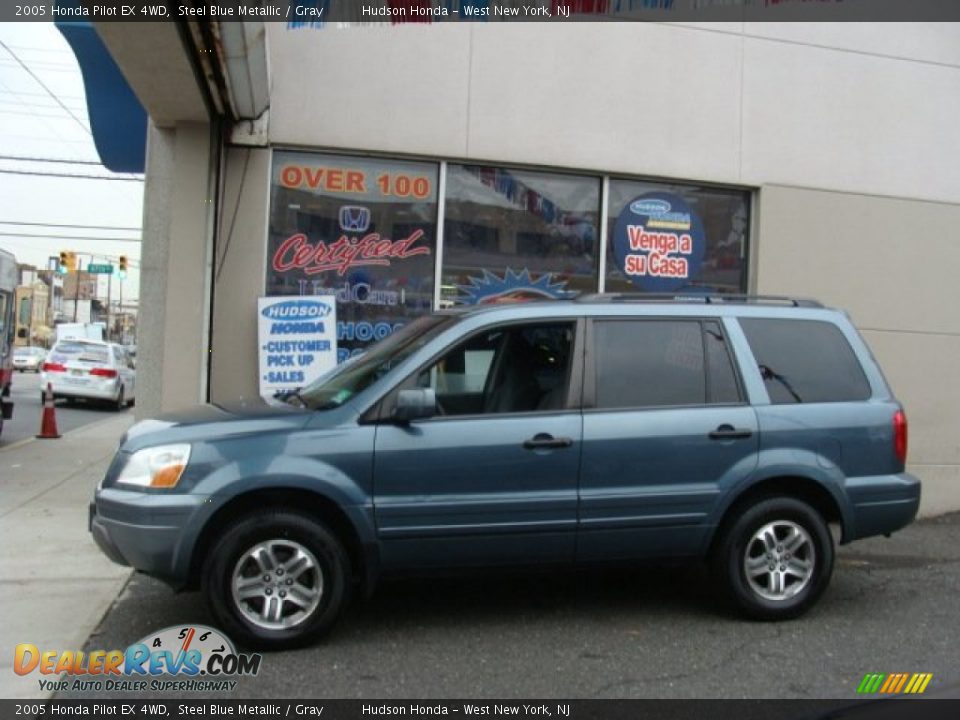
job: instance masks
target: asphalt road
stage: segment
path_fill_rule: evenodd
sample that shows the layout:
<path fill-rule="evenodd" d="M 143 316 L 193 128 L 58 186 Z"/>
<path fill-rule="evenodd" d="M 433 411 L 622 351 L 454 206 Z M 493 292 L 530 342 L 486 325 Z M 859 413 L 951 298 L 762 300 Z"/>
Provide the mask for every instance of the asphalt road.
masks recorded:
<path fill-rule="evenodd" d="M 39 374 L 15 372 L 13 377 L 11 395 L 15 405 L 13 420 L 4 421 L 2 434 L 0 434 L 0 450 L 18 441 L 33 437 L 39 432 L 42 407 Z M 58 430 L 62 433 L 111 416 L 116 411 L 103 404 L 82 402 L 70 403 L 59 399 L 56 403 L 56 415 Z M 120 412 L 130 412 L 129 407 Z"/>
<path fill-rule="evenodd" d="M 241 679 L 230 698 L 347 698 L 360 699 L 463 698 L 825 698 L 856 699 L 855 690 L 865 673 L 933 672 L 927 696 L 956 688 L 960 669 L 960 624 L 956 608 L 960 590 L 960 513 L 915 524 L 889 539 L 875 538 L 840 548 L 832 583 L 817 607 L 802 619 L 778 624 L 743 621 L 726 614 L 714 601 L 705 573 L 697 568 L 412 581 L 382 585 L 372 601 L 356 604 L 324 642 L 301 650 L 266 654 L 258 677 Z M 213 624 L 199 594 L 174 595 L 161 583 L 136 574 L 88 643 L 87 649 L 120 649 L 163 627 L 192 623 Z M 123 693 L 66 693 L 58 697 L 123 697 Z M 202 694 L 182 693 L 181 697 L 203 698 Z"/>

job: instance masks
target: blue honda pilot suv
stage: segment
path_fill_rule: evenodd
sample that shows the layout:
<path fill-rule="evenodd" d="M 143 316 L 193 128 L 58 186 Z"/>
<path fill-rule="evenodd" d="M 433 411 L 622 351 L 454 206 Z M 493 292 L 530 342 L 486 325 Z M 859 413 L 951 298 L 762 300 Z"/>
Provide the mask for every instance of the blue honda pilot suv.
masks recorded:
<path fill-rule="evenodd" d="M 795 617 L 812 606 L 828 584 L 834 561 L 833 523 L 842 543 L 899 529 L 911 522 L 919 507 L 920 483 L 906 471 L 906 418 L 866 345 L 845 314 L 810 301 L 776 298 L 713 296 L 668 299 L 625 295 L 600 295 L 565 301 L 502 305 L 464 312 L 442 312 L 413 322 L 290 397 L 283 408 L 207 406 L 140 422 L 127 433 L 91 504 L 90 529 L 109 558 L 164 580 L 176 589 L 201 587 L 222 629 L 248 645 L 273 649 L 307 642 L 329 629 L 353 590 L 368 593 L 382 574 L 497 566 L 569 566 L 611 561 L 706 559 L 732 605 L 750 617 L 775 620 Z"/>

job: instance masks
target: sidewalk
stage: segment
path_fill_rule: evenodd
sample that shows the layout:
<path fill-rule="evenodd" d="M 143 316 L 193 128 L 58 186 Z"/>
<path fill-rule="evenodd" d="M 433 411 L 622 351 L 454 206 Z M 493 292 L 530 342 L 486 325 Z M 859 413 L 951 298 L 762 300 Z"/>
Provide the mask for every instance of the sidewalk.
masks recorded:
<path fill-rule="evenodd" d="M 123 433 L 134 420 L 127 414 L 79 428 L 56 440 L 35 440 L 0 451 L 0 604 L 4 615 L 0 628 L 0 698 L 37 699 L 50 695 L 39 688 L 37 672 L 22 678 L 13 672 L 14 648 L 19 643 L 31 642 L 43 650 L 80 650 L 126 582 L 131 570 L 112 563 L 99 551 L 87 530 L 88 505 L 95 487 L 103 475 Z"/>

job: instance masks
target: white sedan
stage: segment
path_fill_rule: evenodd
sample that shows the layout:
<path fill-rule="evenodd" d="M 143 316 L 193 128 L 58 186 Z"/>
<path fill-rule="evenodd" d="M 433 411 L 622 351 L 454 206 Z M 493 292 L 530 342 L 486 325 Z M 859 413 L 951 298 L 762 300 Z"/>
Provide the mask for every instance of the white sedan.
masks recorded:
<path fill-rule="evenodd" d="M 121 345 L 93 340 L 76 338 L 59 340 L 52 348 L 42 366 L 41 386 L 44 393 L 49 382 L 54 398 L 81 399 L 106 401 L 114 405 L 118 410 L 135 401 L 136 377 L 133 361 Z"/>

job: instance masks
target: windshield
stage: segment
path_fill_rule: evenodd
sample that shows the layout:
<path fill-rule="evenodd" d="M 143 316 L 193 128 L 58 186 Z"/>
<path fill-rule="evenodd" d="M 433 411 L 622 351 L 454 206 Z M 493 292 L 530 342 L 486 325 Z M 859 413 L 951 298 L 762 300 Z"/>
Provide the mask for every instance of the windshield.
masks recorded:
<path fill-rule="evenodd" d="M 418 350 L 456 320 L 454 316 L 437 315 L 421 317 L 373 345 L 363 354 L 352 358 L 319 378 L 297 394 L 301 402 L 310 409 L 328 409 L 338 407 L 371 385 Z"/>
<path fill-rule="evenodd" d="M 65 341 L 57 344 L 52 351 L 52 361 L 62 363 L 68 361 L 76 361 L 90 363 L 105 364 L 109 362 L 108 346 L 80 341 Z"/>

